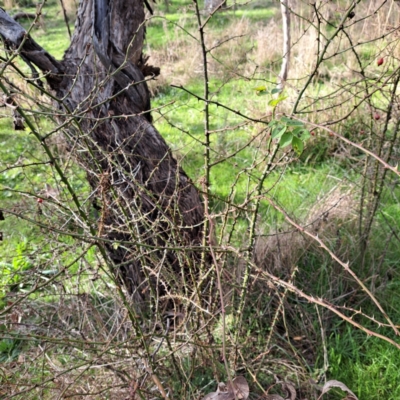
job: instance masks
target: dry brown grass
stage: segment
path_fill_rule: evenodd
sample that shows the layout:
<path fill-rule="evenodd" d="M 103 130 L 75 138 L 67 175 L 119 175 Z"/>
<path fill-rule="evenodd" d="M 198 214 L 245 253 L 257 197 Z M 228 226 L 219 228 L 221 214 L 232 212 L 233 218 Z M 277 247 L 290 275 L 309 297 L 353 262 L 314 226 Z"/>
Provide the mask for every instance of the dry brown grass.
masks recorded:
<path fill-rule="evenodd" d="M 352 250 L 347 244 L 341 247 L 341 229 L 346 227 L 346 232 L 356 232 L 358 200 L 353 188 L 338 186 L 319 199 L 309 209 L 308 214 L 300 224 L 308 231 L 323 240 L 327 245 L 335 250 L 335 254 L 340 258 L 346 258 Z M 276 275 L 288 277 L 304 255 L 311 249 L 322 257 L 326 257 L 325 252 L 319 248 L 312 238 L 287 225 L 280 229 L 287 231 L 283 233 L 268 232 L 267 236 L 260 236 L 257 241 L 255 249 L 255 262 L 261 267 Z"/>
<path fill-rule="evenodd" d="M 63 0 L 63 4 L 68 15 L 68 16 L 73 17 L 75 16 L 77 9 L 78 4 L 78 0 Z"/>
<path fill-rule="evenodd" d="M 216 37 L 208 35 L 206 39 L 206 46 L 213 49 L 210 53 L 208 67 L 209 73 L 214 77 L 224 80 L 234 77 L 254 73 L 255 66 L 266 64 L 272 57 L 278 56 L 279 50 L 271 41 L 270 33 L 278 32 L 277 26 L 272 22 L 266 27 L 261 23 L 252 24 L 248 18 L 242 18 L 226 28 L 220 36 Z M 152 85 L 152 90 L 156 92 L 163 87 L 172 83 L 176 85 L 185 85 L 192 80 L 201 78 L 203 74 L 203 69 L 201 49 L 197 42 L 178 27 L 171 28 L 164 23 L 165 35 L 170 35 L 168 29 L 173 29 L 175 39 L 171 40 L 167 46 L 156 50 L 148 47 L 147 52 L 151 57 L 152 63 L 161 66 L 162 70 L 160 77 Z M 178 24 L 186 29 L 185 23 L 186 19 L 183 17 Z M 275 54 L 269 50 L 268 46 L 275 49 Z M 197 37 L 197 33 L 193 30 L 192 34 Z M 281 36 L 277 34 L 276 40 Z"/>
<path fill-rule="evenodd" d="M 291 283 L 301 290 L 315 296 L 319 296 L 322 289 L 324 299 L 329 302 L 349 293 L 354 293 L 358 288 L 357 284 L 351 284 L 341 266 L 331 260 L 329 255 L 309 236 L 301 233 L 289 224 L 281 224 L 279 233 L 272 229 L 267 236 L 259 236 L 254 251 L 254 261 L 262 269 L 273 275 Z M 321 341 L 320 333 L 316 324 L 315 310 L 294 294 L 286 294 L 271 281 L 256 275 L 254 284 L 255 292 L 259 292 L 260 298 L 269 298 L 269 306 L 265 308 L 264 317 L 272 321 L 275 330 L 282 333 L 289 341 L 283 340 L 281 346 L 290 351 L 295 347 L 302 356 L 302 361 L 298 360 L 301 366 L 305 359 L 310 364 L 314 364 Z M 340 184 L 316 201 L 298 223 L 309 232 L 318 237 L 342 260 L 354 259 L 353 251 L 358 244 L 352 242 L 353 236 L 349 241 L 347 236 L 353 232 L 356 238 L 358 200 L 355 188 Z M 332 316 L 323 310 L 321 314 L 323 329 L 329 329 Z"/>
<path fill-rule="evenodd" d="M 256 64 L 262 66 L 266 66 L 273 61 L 279 60 L 282 55 L 282 50 L 283 38 L 279 18 L 273 18 L 265 25 L 260 24 L 256 28 L 252 38 L 255 44 L 255 47 L 252 52 L 251 56 Z"/>
<path fill-rule="evenodd" d="M 24 350 L 11 362 L 12 368 L 0 368 L 1 384 L 0 395 L 22 399 L 24 387 L 29 394 L 29 398 L 57 399 L 66 398 L 79 399 L 83 398 L 94 399 L 104 398 L 115 399 L 125 398 L 134 387 L 137 377 L 143 366 L 142 360 L 137 354 L 134 343 L 136 338 L 125 309 L 118 298 L 106 297 L 98 292 L 100 297 L 96 298 L 87 293 L 83 293 L 81 288 L 81 293 L 75 295 L 71 293 L 58 296 L 56 301 L 52 302 L 36 300 L 27 302 L 13 310 L 3 322 L 9 331 L 38 338 L 37 344 Z M 51 337 L 49 341 L 39 339 Z M 48 376 L 53 377 L 49 382 Z"/>
<path fill-rule="evenodd" d="M 249 18 L 242 18 L 233 22 L 218 37 L 207 35 L 206 46 L 213 49 L 209 58 L 208 67 L 210 76 L 226 81 L 232 78 L 244 77 L 251 78 L 255 76 L 268 82 L 276 82 L 280 64 L 283 38 L 282 34 L 280 13 L 277 7 L 275 17 L 265 21 L 254 23 Z M 326 60 L 320 65 L 312 83 L 303 95 L 302 107 L 308 107 L 309 113 L 306 118 L 314 123 L 322 120 L 317 111 L 324 107 L 324 120 L 337 119 L 345 116 L 352 104 L 351 86 L 356 92 L 356 81 L 361 88 L 362 77 L 359 72 L 359 62 L 346 36 L 342 34 L 332 40 L 326 54 Z M 299 92 L 314 69 L 318 58 L 317 49 L 318 37 L 322 48 L 335 29 L 328 24 L 337 24 L 347 6 L 347 2 L 339 1 L 335 2 L 327 1 L 318 3 L 321 35 L 317 31 L 317 19 L 309 2 L 303 1 L 292 1 L 292 7 L 297 15 L 292 15 L 292 50 L 288 84 L 286 88 L 287 100 L 278 107 L 280 112 L 290 113 Z M 377 58 L 385 56 L 385 66 L 399 58 L 398 34 L 394 31 L 400 24 L 400 7 L 389 1 L 380 8 L 381 1 L 362 2 L 357 6 L 355 18 L 349 21 L 347 30 L 368 75 L 380 75 L 383 69 L 376 65 Z M 203 69 L 200 45 L 181 29 L 165 23 L 164 27 L 166 36 L 174 29 L 174 39 L 161 49 L 148 49 L 153 64 L 161 66 L 161 76 L 150 85 L 154 94 L 171 84 L 184 85 L 203 76 Z M 247 108 L 262 116 L 268 111 L 268 107 L 260 111 L 260 102 L 257 98 L 257 104 L 248 104 Z M 187 18 L 185 14 L 177 24 L 187 29 Z M 324 83 L 323 92 L 316 93 L 316 83 Z M 314 96 L 328 96 L 322 101 L 316 102 Z M 376 38 L 391 33 L 387 39 L 376 41 Z M 198 36 L 197 29 L 190 29 L 193 36 Z M 349 107 L 334 107 L 346 103 Z"/>

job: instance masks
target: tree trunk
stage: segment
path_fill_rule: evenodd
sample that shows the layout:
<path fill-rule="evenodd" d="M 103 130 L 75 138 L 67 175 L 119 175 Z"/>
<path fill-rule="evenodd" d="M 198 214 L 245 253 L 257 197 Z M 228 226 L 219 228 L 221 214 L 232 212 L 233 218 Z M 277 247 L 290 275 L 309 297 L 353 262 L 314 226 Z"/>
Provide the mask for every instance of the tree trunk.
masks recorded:
<path fill-rule="evenodd" d="M 220 8 L 226 8 L 226 0 L 205 0 L 204 6 L 206 14 L 211 14 Z"/>
<path fill-rule="evenodd" d="M 184 290 L 186 296 L 191 297 L 194 291 L 199 295 L 198 279 L 203 231 L 204 210 L 201 198 L 198 191 L 173 157 L 165 141 L 151 123 L 149 93 L 144 76 L 158 71 L 146 65 L 142 52 L 145 30 L 143 23 L 145 17 L 142 0 L 94 0 L 80 2 L 74 35 L 62 61 L 57 61 L 42 49 L 29 36 L 23 44 L 20 53 L 23 59 L 47 73 L 47 82 L 59 101 L 57 105 L 61 120 L 73 119 L 74 123 L 67 129 L 67 139 L 70 146 L 78 150 L 78 161 L 85 166 L 93 192 L 91 201 L 99 206 L 100 214 L 96 236 L 106 239 L 105 245 L 117 279 L 123 283 L 131 296 L 137 312 L 142 313 L 148 309 L 150 300 L 166 298 L 171 307 L 172 292 Z M 0 33 L 9 47 L 18 48 L 26 32 L 0 9 Z"/>
<path fill-rule="evenodd" d="M 4 0 L 4 8 L 7 10 L 12 9 L 14 6 L 14 0 Z"/>
<path fill-rule="evenodd" d="M 278 88 L 282 91 L 288 78 L 288 76 L 290 61 L 291 46 L 290 17 L 289 0 L 280 0 L 281 6 L 282 23 L 283 37 L 283 53 L 281 69 L 279 75 Z"/>

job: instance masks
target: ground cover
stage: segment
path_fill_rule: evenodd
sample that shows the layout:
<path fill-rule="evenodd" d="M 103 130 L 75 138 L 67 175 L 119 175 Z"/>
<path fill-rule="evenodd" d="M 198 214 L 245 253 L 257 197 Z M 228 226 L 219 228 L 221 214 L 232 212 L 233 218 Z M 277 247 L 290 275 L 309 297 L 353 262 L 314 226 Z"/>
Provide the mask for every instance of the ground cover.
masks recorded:
<path fill-rule="evenodd" d="M 286 215 L 324 240 L 329 249 L 352 268 L 385 308 L 389 317 L 398 325 L 398 252 L 399 191 L 397 179 L 376 180 L 372 189 L 365 182 L 381 174 L 363 152 L 344 147 L 339 139 L 320 128 L 310 128 L 313 133 L 302 155 L 298 156 L 289 148 L 279 150 L 275 168 L 267 174 L 262 187 L 257 215 L 255 255 L 259 266 L 317 298 L 324 298 L 368 329 L 374 330 L 376 307 L 355 282 L 331 256 L 289 224 Z M 227 336 L 229 358 L 238 371 L 249 377 L 256 371 L 262 373 L 256 377 L 265 387 L 274 386 L 273 373 L 280 373 L 302 387 L 305 378 L 341 380 L 361 399 L 398 399 L 397 348 L 348 325 L 320 306 L 308 304 L 301 296 L 278 289 L 265 290 L 265 278 L 260 279 L 253 271 L 254 284 L 239 319 L 231 310 L 227 331 L 218 330 L 214 339 L 221 344 L 223 335 Z M 288 97 L 275 109 L 267 104 L 274 95 L 258 96 L 255 88 L 264 83 L 271 91 L 275 86 L 280 50 L 257 60 L 261 45 L 257 32 L 272 25 L 270 17 L 279 15 L 276 8 L 252 9 L 251 5 L 243 10 L 234 10 L 215 15 L 208 26 L 210 40 L 217 40 L 225 32 L 238 32 L 238 37 L 231 47 L 218 47 L 210 62 L 210 100 L 214 101 L 209 110 L 210 147 L 211 209 L 218 223 L 217 232 L 220 241 L 230 235 L 230 243 L 240 247 L 246 244 L 253 214 L 239 210 L 258 189 L 270 152 L 269 132 L 264 122 L 291 110 L 296 99 L 297 88 L 287 88 Z M 205 92 L 199 50 L 188 51 L 193 39 L 187 37 L 186 30 L 198 35 L 193 11 L 188 3 L 170 5 L 171 14 L 157 11 L 161 16 L 150 18 L 148 31 L 148 52 L 165 70 L 157 81 L 152 83 L 155 125 L 163 135 L 193 181 L 199 186 L 206 169 L 204 158 L 204 103 L 200 100 Z M 77 248 L 76 242 L 68 241 L 56 248 L 43 246 L 48 234 L 39 227 L 15 218 L 8 218 L 0 225 L 6 239 L 1 243 L 4 294 L 20 282 L 7 279 L 7 267 L 15 268 L 13 279 L 31 268 L 39 249 L 46 255 L 36 267 L 46 280 L 72 263 L 64 291 L 69 294 L 90 293 L 91 300 L 71 299 L 52 321 L 69 342 L 68 330 L 76 323 L 81 323 L 83 335 L 100 335 L 105 342 L 109 337 L 105 330 L 118 321 L 111 319 L 112 311 L 118 308 L 108 297 L 107 290 L 117 288 L 104 271 L 96 272 L 94 265 L 102 261 L 92 253 L 76 264 L 71 253 L 86 252 L 88 247 Z M 43 153 L 30 134 L 11 132 L 11 121 L 3 118 L 0 132 L 2 169 L 0 198 L 6 208 L 23 207 L 28 216 L 60 218 L 50 204 L 48 211 L 39 201 L 48 184 L 52 188 L 57 180 L 47 165 L 8 169 L 11 164 L 43 162 Z M 371 98 L 374 102 L 350 119 L 342 121 L 334 128 L 346 137 L 368 146 L 380 139 L 381 120 L 375 118 L 377 108 L 383 121 L 387 108 L 387 93 L 378 90 Z M 344 66 L 329 60 L 326 70 L 316 76 L 316 84 L 308 90 L 303 106 L 311 122 L 325 121 L 335 114 L 329 107 L 320 112 L 318 98 L 326 96 L 325 105 L 338 102 L 328 95 L 346 86 L 336 77 L 344 73 Z M 225 374 L 206 364 L 196 365 L 192 358 L 178 352 L 177 357 L 187 375 L 184 383 L 186 399 L 213 388 L 209 381 Z M 58 6 L 49 2 L 47 30 L 34 32 L 44 47 L 60 56 L 69 41 Z M 55 341 L 49 351 L 51 362 L 40 371 L 28 367 L 25 373 L 41 384 L 61 366 L 79 362 L 85 349 L 82 343 L 68 359 Z M 9 362 L 32 356 L 34 346 L 23 347 L 17 334 L 13 340 L 5 336 L 0 345 L 3 360 Z M 381 194 L 365 247 L 360 230 L 367 225 L 378 187 Z M 38 297 L 50 310 L 54 299 L 65 300 L 55 286 Z M 78 174 L 75 186 L 85 199 L 87 189 L 84 176 Z M 65 320 L 75 301 L 81 307 L 77 321 Z M 44 387 L 42 395 L 49 398 L 59 389 L 57 382 Z M 377 331 L 398 342 L 385 321 Z M 86 316 L 96 307 L 83 309 L 95 303 L 102 314 L 94 321 Z M 371 60 L 376 52 L 362 54 L 371 70 L 378 70 Z M 66 161 L 72 181 L 79 168 Z M 257 123 L 249 123 L 246 118 L 230 110 L 259 119 Z M 265 365 L 257 364 L 263 352 L 271 352 L 271 358 L 261 357 Z M 223 268 L 230 269 L 238 260 L 233 257 Z M 238 213 L 233 216 L 226 211 L 234 204 Z M 174 390 L 181 377 L 172 374 Z M 360 222 L 360 210 L 363 206 L 366 222 Z M 372 148 L 382 152 L 387 143 Z M 87 377 L 96 381 L 96 373 L 88 373 Z M 398 156 L 395 141 L 392 160 Z M 67 224 L 70 217 L 67 212 L 62 219 Z M 235 352 L 235 346 L 241 347 L 240 357 Z M 339 392 L 328 398 L 343 398 Z M 104 391 L 102 396 L 114 396 L 111 392 Z M 272 206 L 271 199 L 284 213 Z M 62 236 L 52 237 L 59 244 Z M 294 62 L 304 66 L 298 56 Z M 341 110 L 337 114 L 346 115 L 347 109 Z M 126 356 L 135 352 L 130 346 Z M 396 126 L 387 128 L 396 134 Z M 94 343 L 90 351 L 98 352 Z M 106 352 L 112 358 L 114 349 Z M 30 301 L 37 301 L 37 296 L 31 296 Z"/>

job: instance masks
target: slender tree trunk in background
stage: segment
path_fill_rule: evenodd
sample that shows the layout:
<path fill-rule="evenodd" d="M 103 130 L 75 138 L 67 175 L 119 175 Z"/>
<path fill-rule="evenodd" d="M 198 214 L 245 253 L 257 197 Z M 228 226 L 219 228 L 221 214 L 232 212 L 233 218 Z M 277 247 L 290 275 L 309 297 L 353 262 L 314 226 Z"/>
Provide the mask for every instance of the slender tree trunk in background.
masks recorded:
<path fill-rule="evenodd" d="M 146 310 L 151 296 L 162 297 L 175 288 L 196 287 L 201 252 L 189 251 L 177 253 L 176 249 L 186 249 L 202 245 L 204 209 L 199 193 L 173 157 L 165 141 L 151 123 L 149 94 L 144 76 L 156 73 L 157 69 L 146 65 L 142 52 L 145 31 L 143 23 L 145 17 L 142 0 L 94 0 L 80 2 L 74 35 L 62 61 L 57 61 L 41 49 L 30 37 L 24 42 L 20 55 L 46 73 L 49 86 L 58 99 L 62 99 L 57 105 L 61 120 L 68 119 L 72 112 L 78 122 L 67 131 L 68 143 L 79 151 L 78 161 L 86 168 L 89 181 L 93 191 L 91 201 L 99 206 L 100 214 L 97 235 L 110 240 L 105 245 L 118 280 L 124 283 L 139 313 Z M 18 48 L 24 36 L 24 32 L 17 23 L 7 20 L 7 14 L 0 10 L 0 33 L 9 47 Z"/>
<path fill-rule="evenodd" d="M 76 0 L 62 0 L 63 6 L 64 6 L 69 17 L 75 17 L 76 12 L 77 10 L 77 5 L 78 1 Z M 61 2 L 61 0 L 60 0 L 60 4 Z"/>
<path fill-rule="evenodd" d="M 167 13 L 169 13 L 169 0 L 164 0 L 165 8 Z"/>
<path fill-rule="evenodd" d="M 288 78 L 290 59 L 291 46 L 290 17 L 289 0 L 281 0 L 280 4 L 282 19 L 283 41 L 283 53 L 281 69 L 279 75 L 279 81 L 278 86 L 282 91 Z"/>
<path fill-rule="evenodd" d="M 213 13 L 216 10 L 220 7 L 222 8 L 226 8 L 226 0 L 205 0 L 205 12 L 209 14 Z"/>
<path fill-rule="evenodd" d="M 14 7 L 14 0 L 4 0 L 4 7 L 7 11 L 8 10 Z"/>

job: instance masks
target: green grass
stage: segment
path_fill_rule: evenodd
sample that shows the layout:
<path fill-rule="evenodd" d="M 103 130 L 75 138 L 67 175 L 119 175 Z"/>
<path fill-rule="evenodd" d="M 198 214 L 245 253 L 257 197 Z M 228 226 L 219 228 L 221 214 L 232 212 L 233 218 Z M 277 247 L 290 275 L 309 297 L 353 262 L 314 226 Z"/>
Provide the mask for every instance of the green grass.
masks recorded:
<path fill-rule="evenodd" d="M 33 20 L 29 20 L 25 19 L 21 20 L 21 24 L 28 30 L 30 30 L 31 36 L 44 48 L 57 59 L 61 59 L 69 44 L 68 30 L 63 19 L 60 4 L 57 0 L 50 0 L 45 3 L 42 9 L 43 18 L 44 22 L 44 26 L 32 26 Z M 30 2 L 31 7 L 23 7 L 23 10 L 29 13 L 36 13 L 36 7 L 33 2 Z M 21 10 L 19 9 L 10 10 L 10 14 L 12 15 Z M 71 32 L 73 32 L 74 25 L 73 20 L 70 25 Z"/>
<path fill-rule="evenodd" d="M 397 360 L 397 355 L 392 346 L 375 338 L 369 338 L 353 329 L 347 328 L 343 334 L 333 335 L 328 343 L 328 347 L 330 364 L 329 372 L 331 376 L 345 383 L 353 390 L 360 400 L 365 399 L 396 399 L 400 398 L 400 373 Z"/>
<path fill-rule="evenodd" d="M 149 23 L 147 30 L 147 39 L 153 49 L 157 49 L 161 48 L 169 42 L 176 40 L 179 34 L 184 34 L 189 31 L 194 37 L 198 38 L 198 21 L 194 11 L 190 11 L 184 14 L 180 13 L 162 13 L 151 17 Z M 212 30 L 215 37 L 221 36 L 227 27 L 243 19 L 249 19 L 254 23 L 265 22 L 275 15 L 277 8 L 275 7 L 253 10 L 248 10 L 244 9 L 223 11 L 218 13 L 211 19 L 207 25 Z"/>

